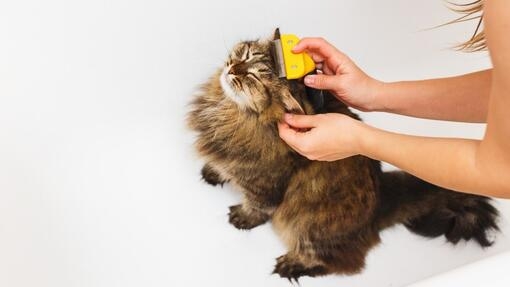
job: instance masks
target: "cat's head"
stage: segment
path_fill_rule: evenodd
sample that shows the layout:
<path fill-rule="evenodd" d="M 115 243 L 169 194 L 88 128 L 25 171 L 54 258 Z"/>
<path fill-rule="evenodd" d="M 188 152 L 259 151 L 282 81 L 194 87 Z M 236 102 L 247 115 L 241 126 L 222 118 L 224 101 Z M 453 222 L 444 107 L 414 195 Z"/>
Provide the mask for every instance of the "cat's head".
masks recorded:
<path fill-rule="evenodd" d="M 246 41 L 236 44 L 232 49 L 226 60 L 220 76 L 220 83 L 225 96 L 237 104 L 239 108 L 260 114 L 270 108 L 278 106 L 287 111 L 304 114 L 303 106 L 295 99 L 291 93 L 291 84 L 285 79 L 278 78 L 274 59 L 271 50 L 271 42 L 272 39 L 264 39 L 252 41 Z"/>

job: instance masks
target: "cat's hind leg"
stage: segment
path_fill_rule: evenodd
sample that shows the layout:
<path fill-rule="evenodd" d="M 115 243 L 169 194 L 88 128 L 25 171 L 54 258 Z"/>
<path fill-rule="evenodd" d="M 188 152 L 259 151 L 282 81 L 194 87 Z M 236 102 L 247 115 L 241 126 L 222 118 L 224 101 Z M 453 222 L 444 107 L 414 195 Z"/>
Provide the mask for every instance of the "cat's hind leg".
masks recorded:
<path fill-rule="evenodd" d="M 330 273 L 325 265 L 319 262 L 315 262 L 315 261 L 312 257 L 308 258 L 302 255 L 295 252 L 290 252 L 286 254 L 281 256 L 276 259 L 276 264 L 274 269 L 273 274 L 278 274 L 281 278 L 286 278 L 290 281 L 294 280 L 298 281 L 299 277 L 306 276 L 314 277 L 324 275 Z"/>
<path fill-rule="evenodd" d="M 373 226 L 370 216 L 363 213 L 369 210 L 370 205 L 361 205 L 357 208 L 350 207 L 344 203 L 352 200 L 344 196 L 344 201 L 330 205 L 333 200 L 320 198 L 314 201 L 304 197 L 299 197 L 299 193 L 294 193 L 292 197 L 287 197 L 274 213 L 272 222 L 275 229 L 290 251 L 285 255 L 278 258 L 274 272 L 284 278 L 296 279 L 303 275 L 312 277 L 330 274 L 355 274 L 361 272 L 365 265 L 365 258 L 369 250 L 380 242 L 378 229 Z"/>
<path fill-rule="evenodd" d="M 301 239 L 293 249 L 288 253 L 278 258 L 273 273 L 278 274 L 283 278 L 292 279 L 296 280 L 302 276 L 308 276 L 313 277 L 331 274 L 340 274 L 349 275 L 358 273 L 362 271 L 365 265 L 365 258 L 370 248 L 379 242 L 379 237 L 375 234 L 354 234 L 350 235 L 341 235 L 336 238 L 319 238 L 312 240 L 309 239 L 305 240 Z"/>
<path fill-rule="evenodd" d="M 273 217 L 273 226 L 289 249 L 288 253 L 277 258 L 275 268 L 274 266 L 273 274 L 278 274 L 281 278 L 286 278 L 290 281 L 294 280 L 297 281 L 299 277 L 306 276 L 314 277 L 331 273 L 324 262 L 319 259 L 315 249 L 309 237 L 300 231 L 296 223 L 300 221 L 288 222 L 289 217 L 282 216 L 281 209 L 277 209 Z"/>

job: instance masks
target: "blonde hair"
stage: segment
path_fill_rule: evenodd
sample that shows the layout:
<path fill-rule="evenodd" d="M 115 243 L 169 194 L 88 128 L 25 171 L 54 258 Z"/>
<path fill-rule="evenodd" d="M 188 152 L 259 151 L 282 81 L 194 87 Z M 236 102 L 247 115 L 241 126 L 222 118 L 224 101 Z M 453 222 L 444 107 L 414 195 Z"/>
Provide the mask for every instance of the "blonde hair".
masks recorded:
<path fill-rule="evenodd" d="M 475 30 L 472 36 L 469 40 L 454 47 L 456 49 L 460 51 L 471 52 L 486 50 L 487 46 L 485 36 L 482 25 L 483 15 L 483 0 L 478 0 L 467 3 L 461 4 L 458 3 L 447 2 L 450 9 L 458 13 L 462 14 L 462 16 L 445 24 L 450 24 L 463 22 L 473 20 L 477 20 L 477 25 Z"/>

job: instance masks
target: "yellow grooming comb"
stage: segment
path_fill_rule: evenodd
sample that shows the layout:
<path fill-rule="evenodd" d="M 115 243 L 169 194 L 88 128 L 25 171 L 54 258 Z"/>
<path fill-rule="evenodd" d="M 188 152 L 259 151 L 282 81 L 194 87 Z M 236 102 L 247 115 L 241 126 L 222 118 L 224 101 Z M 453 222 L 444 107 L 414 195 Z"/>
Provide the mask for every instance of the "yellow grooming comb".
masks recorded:
<path fill-rule="evenodd" d="M 297 79 L 301 78 L 315 70 L 315 64 L 312 58 L 307 53 L 301 53 L 295 54 L 290 50 L 299 42 L 299 38 L 295 35 L 291 34 L 279 34 L 278 28 L 275 36 L 275 40 L 273 40 L 273 53 L 277 72 L 279 77 L 283 78 L 284 77 L 290 80 L 293 79 Z"/>

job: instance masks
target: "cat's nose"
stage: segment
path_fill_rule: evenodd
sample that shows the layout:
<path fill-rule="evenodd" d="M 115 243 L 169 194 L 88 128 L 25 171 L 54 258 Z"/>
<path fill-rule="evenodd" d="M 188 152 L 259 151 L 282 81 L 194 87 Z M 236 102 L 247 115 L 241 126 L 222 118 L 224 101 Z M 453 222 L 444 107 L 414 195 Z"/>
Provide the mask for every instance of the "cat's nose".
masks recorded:
<path fill-rule="evenodd" d="M 234 65 L 229 69 L 228 74 L 235 75 L 239 75 L 243 74 L 245 69 L 241 66 L 243 65 L 235 64 L 237 65 Z"/>
<path fill-rule="evenodd" d="M 234 75 L 238 74 L 237 73 L 236 65 L 233 66 L 229 69 L 228 74 Z"/>

